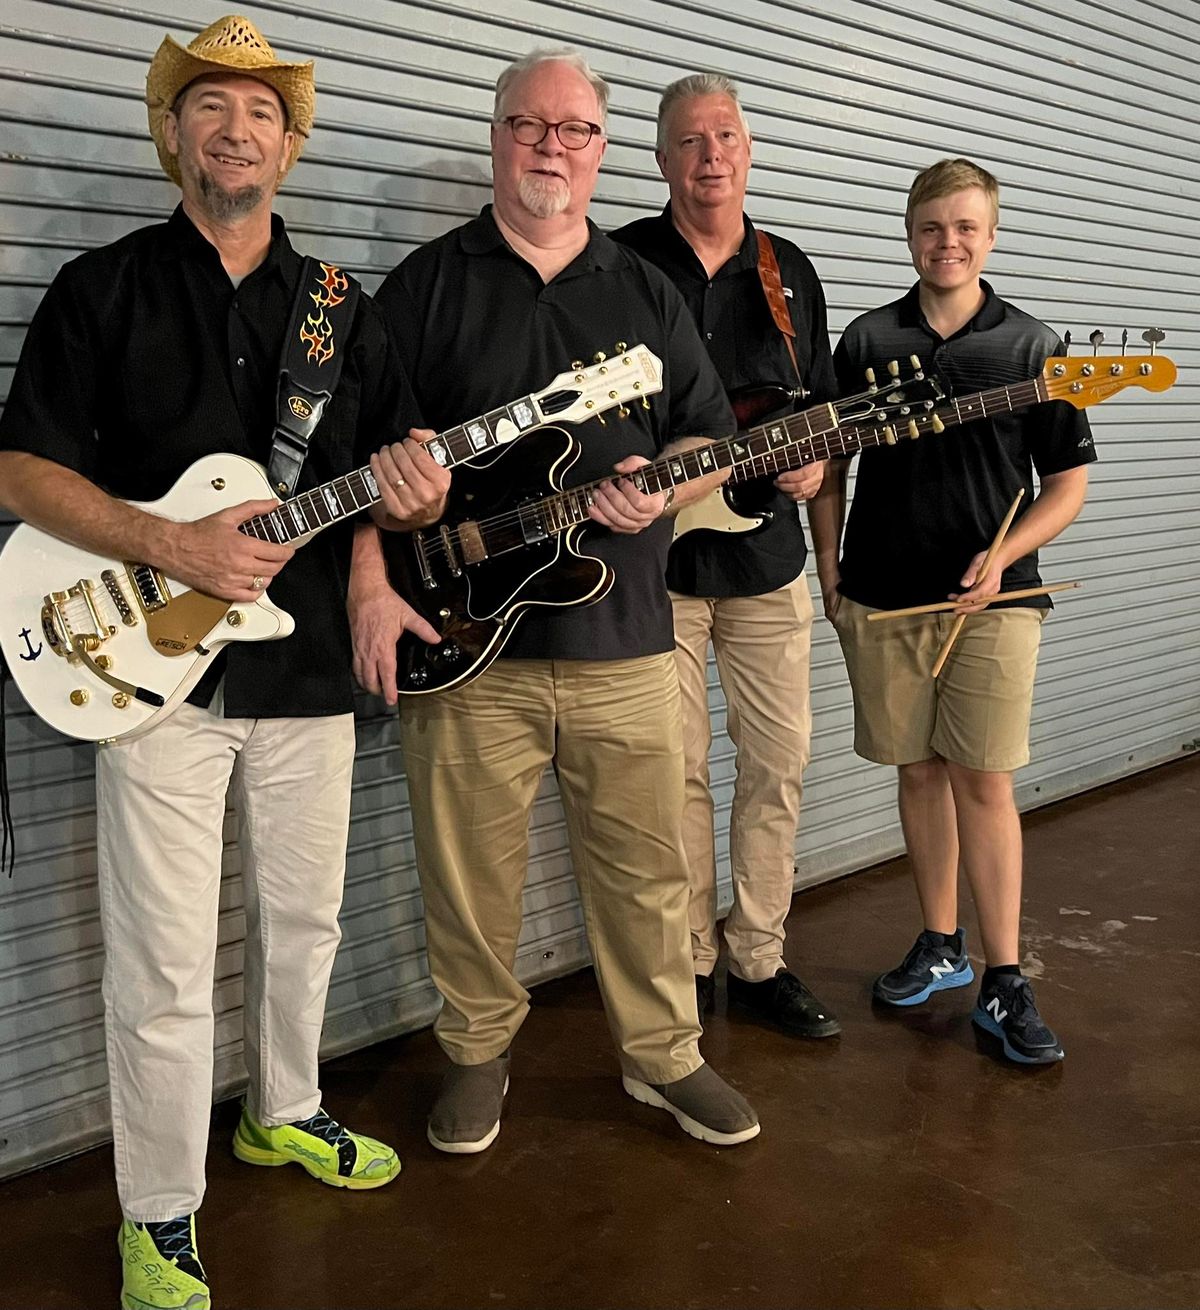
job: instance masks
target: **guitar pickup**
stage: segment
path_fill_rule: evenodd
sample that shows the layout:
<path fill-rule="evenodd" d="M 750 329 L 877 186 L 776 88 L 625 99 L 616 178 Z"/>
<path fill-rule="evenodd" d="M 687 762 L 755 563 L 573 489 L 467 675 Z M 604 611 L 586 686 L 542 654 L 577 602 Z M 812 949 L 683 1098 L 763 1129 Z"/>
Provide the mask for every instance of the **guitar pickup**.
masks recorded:
<path fill-rule="evenodd" d="M 464 563 L 469 565 L 479 563 L 487 559 L 489 554 L 480 525 L 474 521 L 469 521 L 458 524 L 458 537 Z"/>
<path fill-rule="evenodd" d="M 536 501 L 527 501 L 518 508 L 518 516 L 524 545 L 533 544 L 547 540 L 550 534 L 546 523 L 542 515 L 540 503 Z"/>

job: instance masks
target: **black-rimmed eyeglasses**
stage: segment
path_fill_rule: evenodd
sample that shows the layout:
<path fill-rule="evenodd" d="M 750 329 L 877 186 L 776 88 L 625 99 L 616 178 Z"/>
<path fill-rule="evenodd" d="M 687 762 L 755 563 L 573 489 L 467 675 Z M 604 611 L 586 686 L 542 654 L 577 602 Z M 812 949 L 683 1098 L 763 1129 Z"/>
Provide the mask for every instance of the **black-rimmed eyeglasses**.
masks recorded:
<path fill-rule="evenodd" d="M 526 146 L 535 146 L 541 143 L 552 128 L 563 147 L 569 150 L 580 150 L 586 148 L 594 136 L 603 134 L 603 129 L 597 124 L 584 120 L 566 120 L 558 122 L 549 122 L 538 117 L 529 115 L 508 115 L 498 121 L 508 125 L 516 142 Z"/>

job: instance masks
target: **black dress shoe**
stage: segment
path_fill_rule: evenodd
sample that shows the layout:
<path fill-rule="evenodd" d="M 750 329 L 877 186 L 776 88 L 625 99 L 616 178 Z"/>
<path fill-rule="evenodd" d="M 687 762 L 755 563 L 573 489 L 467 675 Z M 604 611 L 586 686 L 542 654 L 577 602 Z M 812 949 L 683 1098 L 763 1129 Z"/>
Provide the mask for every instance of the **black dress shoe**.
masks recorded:
<path fill-rule="evenodd" d="M 695 975 L 695 981 L 698 1015 L 702 1016 L 713 1012 L 715 1007 L 715 978 L 711 975 Z"/>
<path fill-rule="evenodd" d="M 727 989 L 729 1001 L 748 1008 L 792 1035 L 817 1038 L 834 1036 L 841 1031 L 840 1023 L 830 1010 L 819 1001 L 800 979 L 786 969 L 781 969 L 770 979 L 755 984 L 739 979 L 731 970 L 727 976 Z"/>

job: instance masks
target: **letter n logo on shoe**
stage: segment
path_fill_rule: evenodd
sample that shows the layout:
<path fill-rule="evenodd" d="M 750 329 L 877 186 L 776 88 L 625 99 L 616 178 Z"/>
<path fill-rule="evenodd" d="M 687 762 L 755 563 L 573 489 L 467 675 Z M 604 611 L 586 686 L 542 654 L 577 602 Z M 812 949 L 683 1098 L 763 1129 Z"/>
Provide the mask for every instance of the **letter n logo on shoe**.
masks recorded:
<path fill-rule="evenodd" d="M 996 1023 L 1000 1025 L 1007 1016 L 1007 1010 L 1003 1009 L 998 997 L 993 997 L 986 1006 L 986 1010 L 991 1013 Z"/>

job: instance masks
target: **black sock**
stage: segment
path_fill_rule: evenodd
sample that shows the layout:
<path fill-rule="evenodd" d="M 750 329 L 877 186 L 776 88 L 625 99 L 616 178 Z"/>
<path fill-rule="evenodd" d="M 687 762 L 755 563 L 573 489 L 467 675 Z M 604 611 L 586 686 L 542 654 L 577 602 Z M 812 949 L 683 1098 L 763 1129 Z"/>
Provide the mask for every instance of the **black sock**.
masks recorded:
<path fill-rule="evenodd" d="M 925 929 L 925 935 L 932 945 L 941 948 L 949 948 L 951 954 L 961 954 L 963 947 L 963 930 L 960 926 L 952 934 L 945 934 Z"/>
<path fill-rule="evenodd" d="M 987 990 L 1003 977 L 1008 976 L 1021 977 L 1021 972 L 1019 964 L 1006 964 L 997 966 L 990 966 L 985 969 L 981 982 L 982 989 Z"/>

